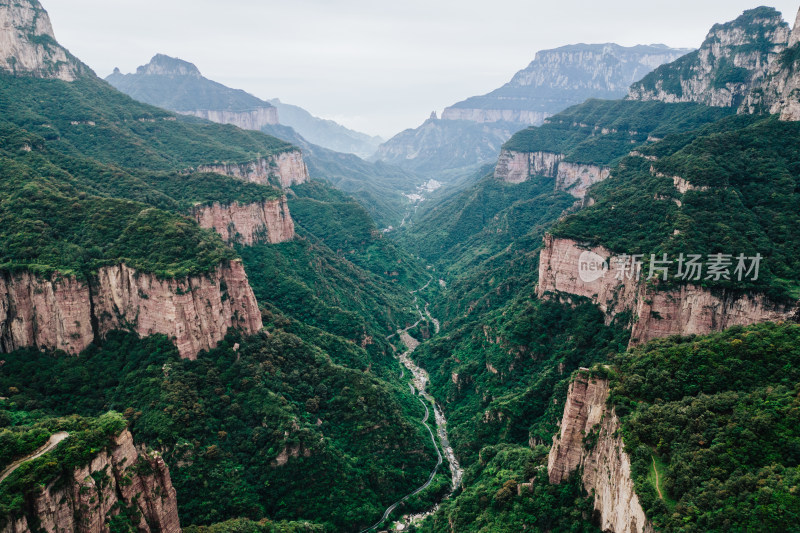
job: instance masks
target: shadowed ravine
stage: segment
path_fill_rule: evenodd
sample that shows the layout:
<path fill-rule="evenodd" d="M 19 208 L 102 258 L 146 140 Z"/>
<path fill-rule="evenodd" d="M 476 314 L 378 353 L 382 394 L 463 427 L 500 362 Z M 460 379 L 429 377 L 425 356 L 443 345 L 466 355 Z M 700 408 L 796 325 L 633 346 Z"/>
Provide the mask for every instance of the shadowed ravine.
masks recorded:
<path fill-rule="evenodd" d="M 375 530 L 383 524 L 397 507 L 411 497 L 416 495 L 429 487 L 443 462 L 443 456 L 447 458 L 451 472 L 452 483 L 450 492 L 444 497 L 446 498 L 460 486 L 463 470 L 460 466 L 447 437 L 446 418 L 433 397 L 426 391 L 429 377 L 426 371 L 414 363 L 410 356 L 421 343 L 407 332 L 416 326 L 425 319 L 418 302 L 417 293 L 427 288 L 433 279 L 432 277 L 422 288 L 410 292 L 414 295 L 414 303 L 420 318 L 417 322 L 387 337 L 388 340 L 397 334 L 406 346 L 407 350 L 399 356 L 399 360 L 405 368 L 411 372 L 412 378 L 410 385 L 412 391 L 423 398 L 418 398 L 425 410 L 425 414 L 421 421 L 429 433 L 438 455 L 437 463 L 426 482 L 416 489 L 388 507 L 378 522 L 359 533 L 364 533 Z M 438 507 L 438 503 L 429 510 L 409 517 L 409 523 L 418 522 L 434 512 Z M 430 414 L 428 404 L 429 402 L 433 407 L 439 441 L 437 441 L 432 429 L 427 422 Z M 427 302 L 424 303 L 425 314 L 435 326 L 435 332 L 439 333 L 439 322 L 430 315 Z M 405 374 L 405 370 L 401 369 L 401 379 Z"/>

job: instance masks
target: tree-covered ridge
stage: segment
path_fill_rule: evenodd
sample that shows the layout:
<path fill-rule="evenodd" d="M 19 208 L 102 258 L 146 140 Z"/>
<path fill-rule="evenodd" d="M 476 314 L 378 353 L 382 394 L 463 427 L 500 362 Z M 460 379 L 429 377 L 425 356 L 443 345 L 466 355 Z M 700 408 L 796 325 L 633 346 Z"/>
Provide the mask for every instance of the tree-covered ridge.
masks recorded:
<path fill-rule="evenodd" d="M 541 151 L 565 154 L 565 161 L 579 163 L 602 165 L 611 165 L 629 153 L 632 147 L 671 134 L 690 131 L 734 113 L 732 109 L 710 107 L 693 103 L 667 104 L 660 102 L 643 102 L 623 100 L 598 100 L 594 99 L 572 107 L 548 119 L 544 125 L 517 132 L 502 148 L 508 150 L 522 152 L 536 152 Z"/>
<path fill-rule="evenodd" d="M 657 528 L 666 531 L 797 531 L 800 514 L 800 494 L 796 491 L 800 480 L 800 370 L 800 327 L 793 324 L 764 324 L 745 328 L 737 327 L 706 337 L 673 338 L 654 341 L 617 357 L 611 400 L 622 419 L 625 448 L 630 455 L 636 491 L 647 514 Z M 655 485 L 654 468 L 658 469 L 659 483 Z"/>
<path fill-rule="evenodd" d="M 0 112 L 5 120 L 25 129 L 51 142 L 54 149 L 68 155 L 79 155 L 124 168 L 168 171 L 221 162 L 242 163 L 295 149 L 292 145 L 261 133 L 184 117 L 136 101 L 97 78 L 87 77 L 68 83 L 57 80 L 46 80 L 0 74 Z"/>
<path fill-rule="evenodd" d="M 10 399 L 0 405 L 0 421 L 14 431 L 30 417 L 77 412 L 91 417 L 110 408 L 123 412 L 136 440 L 162 449 L 177 491 L 182 524 L 206 525 L 238 517 L 256 520 L 309 520 L 324 526 L 324 531 L 356 531 L 376 521 L 385 507 L 425 481 L 437 459 L 426 431 L 418 422 L 423 408 L 396 371 L 390 381 L 378 379 L 372 373 L 340 366 L 332 359 L 356 359 L 363 350 L 351 343 L 312 344 L 285 330 L 293 321 L 279 314 L 265 314 L 267 332 L 245 339 L 232 335 L 217 348 L 195 361 L 181 360 L 167 337 L 157 336 L 139 340 L 133 334 L 112 333 L 102 346 L 92 346 L 75 359 L 31 349 L 7 354 L 0 381 L 0 391 Z M 325 498 L 308 497 L 309 487 Z"/>
<path fill-rule="evenodd" d="M 700 279 L 701 286 L 764 292 L 775 298 L 788 298 L 797 294 L 800 248 L 800 197 L 798 193 L 800 181 L 800 125 L 779 120 L 739 116 L 729 118 L 692 133 L 669 137 L 662 142 L 640 150 L 657 161 L 636 157 L 625 158 L 612 172 L 612 177 L 589 191 L 596 204 L 566 218 L 552 230 L 555 235 L 604 246 L 617 253 L 678 257 L 680 253 L 706 256 L 717 253 L 763 257 L 758 279 Z M 682 178 L 691 186 L 683 195 L 677 190 L 672 177 Z"/>

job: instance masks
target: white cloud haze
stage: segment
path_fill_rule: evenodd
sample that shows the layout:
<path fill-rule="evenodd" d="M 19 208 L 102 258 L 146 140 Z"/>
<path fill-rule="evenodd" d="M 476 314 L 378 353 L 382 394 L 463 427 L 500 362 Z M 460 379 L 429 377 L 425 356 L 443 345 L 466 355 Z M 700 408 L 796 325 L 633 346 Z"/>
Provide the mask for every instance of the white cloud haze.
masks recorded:
<path fill-rule="evenodd" d="M 267 99 L 276 97 L 359 130 L 388 137 L 405 128 L 418 126 L 430 113 L 467 97 L 485 93 L 503 84 L 532 60 L 536 51 L 579 42 L 591 43 L 614 42 L 624 45 L 662 43 L 677 47 L 698 47 L 713 23 L 727 21 L 758 5 L 746 0 L 661 0 L 551 1 L 529 0 L 393 0 L 133 0 L 41 0 L 52 17 L 57 39 L 103 77 L 117 67 L 128 73 L 160 52 L 194 62 L 206 77 Z M 797 12 L 798 1 L 781 0 L 772 3 L 792 25 Z"/>

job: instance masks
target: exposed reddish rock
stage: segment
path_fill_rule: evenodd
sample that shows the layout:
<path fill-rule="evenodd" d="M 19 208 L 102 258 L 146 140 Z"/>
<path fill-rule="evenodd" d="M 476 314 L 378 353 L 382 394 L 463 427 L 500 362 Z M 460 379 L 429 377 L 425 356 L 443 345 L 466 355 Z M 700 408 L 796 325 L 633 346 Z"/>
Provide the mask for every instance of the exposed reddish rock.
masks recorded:
<path fill-rule="evenodd" d="M 555 189 L 567 192 L 579 199 L 584 199 L 587 189 L 592 185 L 609 177 L 611 168 L 595 165 L 564 162 L 564 154 L 540 151 L 532 152 L 519 152 L 508 150 L 502 150 L 495 169 L 495 178 L 513 184 L 518 184 L 529 180 L 531 176 L 539 176 L 549 178 L 555 178 Z"/>
<path fill-rule="evenodd" d="M 201 227 L 215 230 L 229 243 L 237 242 L 246 245 L 251 245 L 258 242 L 280 243 L 292 240 L 295 236 L 294 224 L 289 212 L 288 203 L 285 196 L 279 199 L 257 203 L 243 204 L 236 202 L 226 205 L 218 203 L 208 206 L 203 206 L 192 209 L 192 214 Z"/>
<path fill-rule="evenodd" d="M 606 315 L 608 322 L 620 312 L 633 311 L 631 345 L 643 343 L 655 338 L 674 335 L 706 334 L 736 325 L 748 325 L 761 322 L 791 319 L 797 312 L 797 305 L 777 304 L 759 294 L 745 295 L 724 290 L 714 291 L 691 285 L 685 285 L 678 289 L 663 291 L 631 278 L 617 279 L 614 266 L 603 276 L 591 281 L 584 281 L 579 274 L 579 262 L 582 253 L 590 252 L 604 259 L 610 266 L 613 254 L 605 248 L 584 246 L 574 240 L 557 238 L 547 235 L 540 257 L 538 295 L 543 298 L 549 293 L 559 293 L 586 297 L 595 303 Z"/>
<path fill-rule="evenodd" d="M 97 338 L 101 338 L 113 329 L 130 329 L 143 336 L 159 333 L 168 335 L 175 343 L 182 358 L 194 358 L 199 351 L 214 348 L 232 326 L 249 334 L 258 331 L 262 325 L 257 303 L 241 262 L 232 261 L 205 275 L 176 279 L 159 280 L 153 275 L 142 273 L 124 265 L 102 268 L 88 284 L 71 277 L 52 276 L 45 280 L 25 272 L 0 274 L 0 351 L 5 352 L 27 346 L 47 347 L 78 354 Z"/>
<path fill-rule="evenodd" d="M 80 533 L 104 533 L 109 531 L 107 519 L 119 513 L 118 503 L 136 507 L 141 515 L 137 528 L 139 532 L 179 533 L 181 529 L 178 516 L 176 492 L 172 484 L 168 468 L 159 454 L 144 450 L 138 451 L 128 430 L 124 430 L 116 439 L 115 445 L 97 455 L 90 464 L 76 469 L 67 480 L 60 479 L 41 490 L 38 494 L 26 495 L 25 515 L 6 524 L 1 533 L 29 533 L 35 531 L 43 531 L 49 533 L 73 532 Z"/>
<path fill-rule="evenodd" d="M 608 380 L 591 377 L 583 368 L 570 386 L 559 433 L 554 438 L 548 460 L 548 474 L 551 483 L 558 484 L 569 478 L 571 474 L 581 467 L 584 490 L 594 495 L 594 506 L 599 515 L 601 529 L 606 532 L 625 533 L 648 533 L 654 530 L 647 519 L 636 494 L 631 476 L 630 459 L 625 450 L 619 429 L 620 422 L 613 409 L 609 409 L 606 404 L 609 390 Z M 591 433 L 597 434 L 593 444 L 584 444 L 584 438 Z"/>
<path fill-rule="evenodd" d="M 306 165 L 300 152 L 296 150 L 282 153 L 242 164 L 227 163 L 200 165 L 195 170 L 199 172 L 211 172 L 225 175 L 250 182 L 262 184 L 271 184 L 273 179 L 284 188 L 297 184 L 305 183 L 310 179 Z"/>

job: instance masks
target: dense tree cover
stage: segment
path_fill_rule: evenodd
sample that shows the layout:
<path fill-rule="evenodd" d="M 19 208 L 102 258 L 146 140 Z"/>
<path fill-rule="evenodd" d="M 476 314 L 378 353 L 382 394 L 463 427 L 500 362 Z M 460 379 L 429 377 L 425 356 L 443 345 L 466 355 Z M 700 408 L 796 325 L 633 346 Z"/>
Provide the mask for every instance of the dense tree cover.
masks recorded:
<path fill-rule="evenodd" d="M 676 136 L 642 149 L 645 154 L 660 158 L 654 162 L 635 157 L 626 158 L 614 171 L 611 178 L 593 188 L 591 194 L 597 204 L 569 217 L 553 229 L 554 234 L 604 246 L 618 253 L 667 255 L 675 260 L 681 253 L 707 255 L 717 253 L 763 257 L 757 279 L 703 279 L 696 283 L 703 286 L 739 290 L 758 290 L 779 299 L 796 295 L 800 252 L 800 238 L 798 231 L 800 160 L 800 124 L 779 121 L 775 118 L 757 119 L 736 117 L 685 136 Z M 671 176 L 678 176 L 696 188 L 681 195 L 676 189 Z"/>
<path fill-rule="evenodd" d="M 190 526 L 182 528 L 185 533 L 320 533 L 324 532 L 324 528 L 319 525 L 306 522 L 289 522 L 285 521 L 275 522 L 264 519 L 257 522 L 246 519 L 235 519 L 208 526 Z"/>
<path fill-rule="evenodd" d="M 550 485 L 547 477 L 546 462 L 547 448 L 539 445 L 535 449 L 507 444 L 483 447 L 479 460 L 466 470 L 464 478 L 465 489 L 458 497 L 443 502 L 442 510 L 416 530 L 420 532 L 448 533 L 452 531 L 468 533 L 516 533 L 520 531 L 592 533 L 600 531 L 590 523 L 593 509 L 592 501 L 584 497 L 579 478 L 575 476 L 570 482 L 559 485 Z"/>
<path fill-rule="evenodd" d="M 24 496 L 34 492 L 49 484 L 61 476 L 71 476 L 74 469 L 87 464 L 101 451 L 114 444 L 114 439 L 127 425 L 120 413 L 108 412 L 96 418 L 88 418 L 72 415 L 61 418 L 36 416 L 24 426 L 0 428 L 0 441 L 9 449 L 3 449 L 3 461 L 8 464 L 14 459 L 28 455 L 46 442 L 51 434 L 61 431 L 69 432 L 69 437 L 52 451 L 41 457 L 23 463 L 0 484 L 0 525 L 23 511 Z M 15 415 L 16 407 L 12 401 L 9 412 L 4 404 L 0 406 L 0 420 L 5 426 Z"/>
<path fill-rule="evenodd" d="M 655 101 L 645 102 L 622 100 L 600 100 L 593 99 L 572 107 L 552 117 L 542 126 L 529 128 L 516 133 L 503 147 L 508 150 L 523 152 L 545 151 L 564 154 L 566 161 L 586 164 L 611 165 L 630 152 L 633 146 L 643 144 L 654 138 L 661 138 L 666 135 L 694 130 L 705 124 L 712 123 L 734 113 L 732 109 L 706 106 L 692 103 L 670 104 Z"/>
<path fill-rule="evenodd" d="M 180 514 L 184 524 L 208 524 L 235 517 L 310 520 L 335 530 L 351 531 L 375 521 L 386 506 L 425 481 L 437 459 L 426 430 L 413 420 L 422 418 L 422 407 L 399 380 L 391 384 L 363 372 L 334 364 L 327 353 L 276 326 L 288 320 L 267 314 L 268 332 L 245 339 L 232 335 L 219 347 L 193 361 L 179 359 L 172 343 L 160 336 L 139 340 L 132 334 L 113 333 L 102 346 L 93 346 L 76 358 L 29 349 L 6 354 L 0 386 L 12 407 L 35 413 L 95 415 L 109 409 L 123 411 L 136 440 L 163 449 L 178 494 Z M 326 498 L 308 498 L 309 490 Z"/>
<path fill-rule="evenodd" d="M 657 528 L 670 531 L 796 531 L 800 522 L 800 495 L 796 492 L 800 479 L 800 327 L 794 324 L 765 324 L 743 328 L 739 326 L 711 336 L 661 339 L 616 357 L 612 401 L 622 418 L 625 447 L 631 457 L 635 487 L 647 514 Z M 657 467 L 663 500 L 658 494 L 652 469 Z"/>

